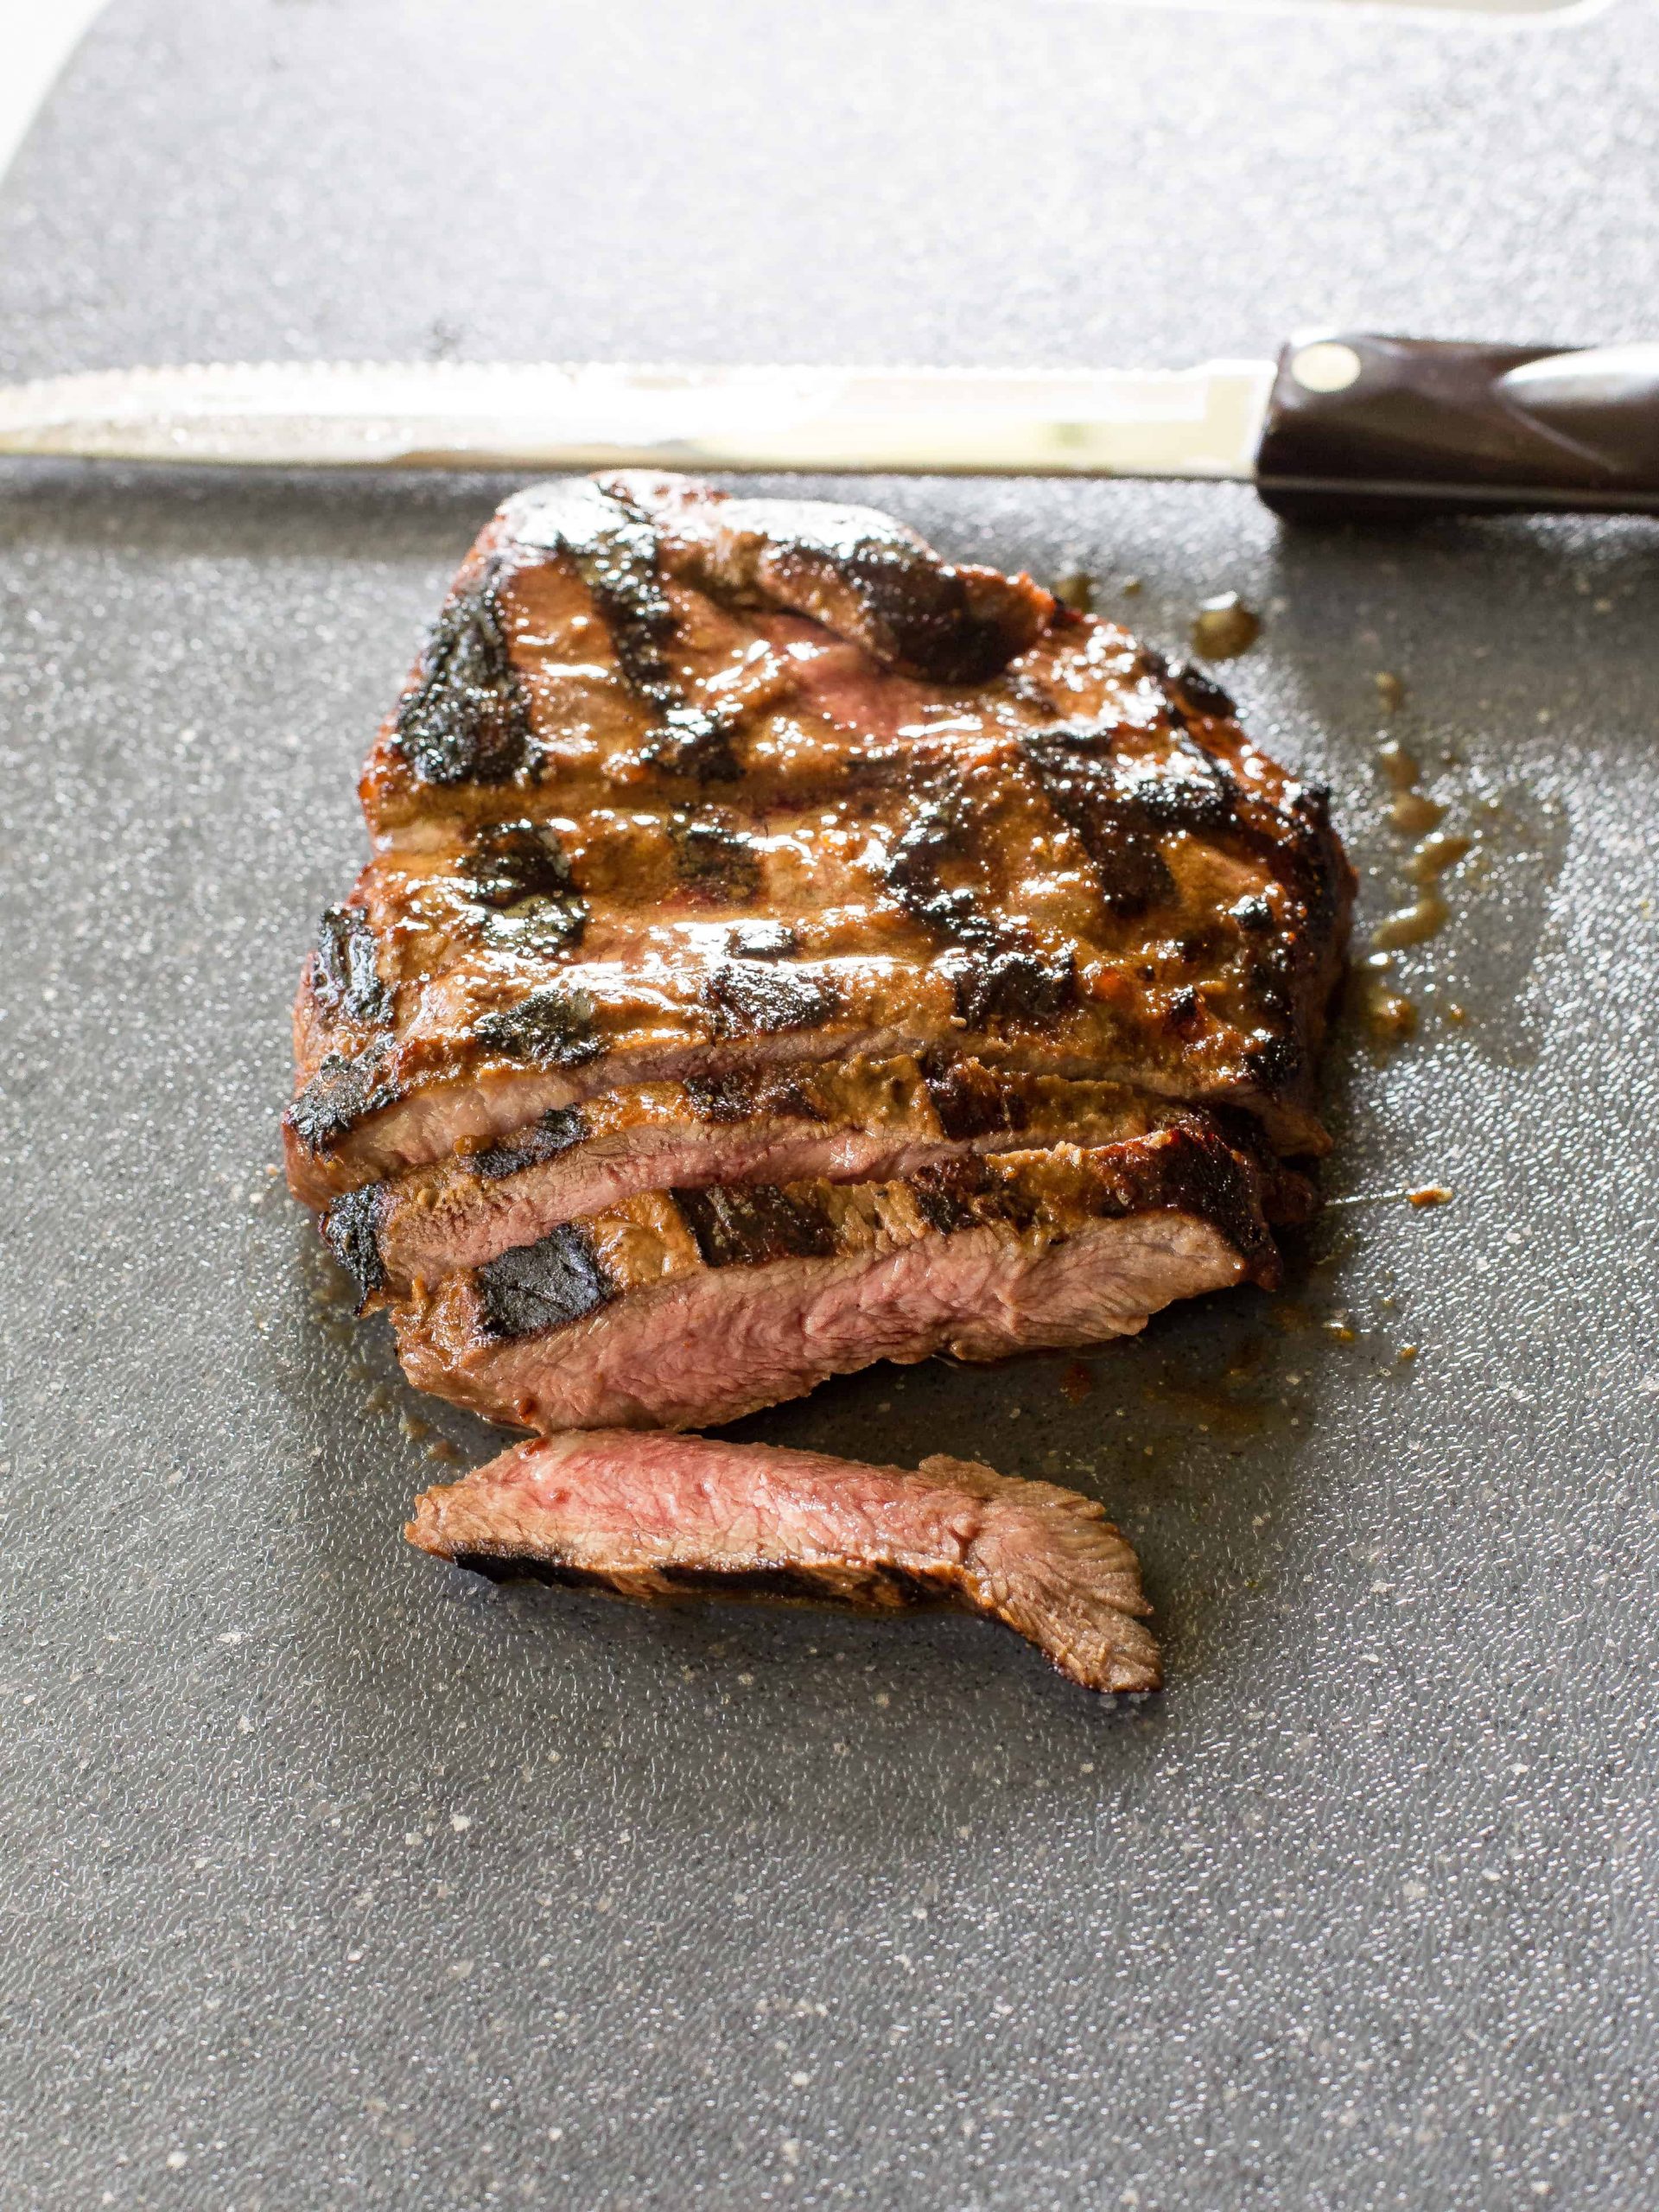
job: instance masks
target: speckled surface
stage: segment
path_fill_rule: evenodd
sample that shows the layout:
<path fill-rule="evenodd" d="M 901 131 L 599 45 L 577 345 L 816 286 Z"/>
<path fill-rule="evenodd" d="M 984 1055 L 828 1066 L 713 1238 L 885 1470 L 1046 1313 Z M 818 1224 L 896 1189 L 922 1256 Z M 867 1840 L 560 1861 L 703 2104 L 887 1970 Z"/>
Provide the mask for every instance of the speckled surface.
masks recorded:
<path fill-rule="evenodd" d="M 472 1452 L 486 1433 L 405 1395 L 375 1333 L 358 1349 L 322 1305 L 308 1230 L 271 1182 L 291 984 L 317 912 L 357 864 L 353 772 L 424 619 L 499 485 L 124 480 L 70 470 L 0 474 L 5 1383 L 0 1483 L 0 2201 L 10 2208 L 621 2207 L 1231 2208 L 1630 2208 L 1656 2201 L 1659 1381 L 1654 1269 L 1657 537 L 1644 524 L 1484 524 L 1408 537 L 1287 537 L 1240 491 L 875 485 L 953 553 L 1098 573 L 1103 604 L 1174 646 L 1199 595 L 1236 587 L 1268 613 L 1262 641 L 1231 673 L 1255 726 L 1334 782 L 1373 919 L 1404 892 L 1375 766 L 1377 671 L 1409 685 L 1394 722 L 1478 853 L 1451 881 L 1452 926 L 1401 969 L 1425 1014 L 1417 1041 L 1385 1060 L 1350 1042 L 1333 1071 L 1338 1192 L 1445 1180 L 1450 1208 L 1344 1207 L 1315 1234 L 1287 1306 L 1249 1294 L 1166 1319 L 1068 1404 L 1055 1366 L 871 1372 L 751 1428 L 859 1453 L 968 1451 L 1097 1491 L 1141 1544 L 1167 1650 L 1168 1693 L 1118 1711 L 1071 1689 L 1012 1638 L 949 1618 L 901 1627 L 734 1608 L 647 1615 L 593 1597 L 487 1591 L 405 1548 L 399 1521 L 435 1466 L 406 1413 Z M 1645 3 L 1556 28 L 1015 4 L 571 8 L 118 0 L 66 80 L 0 200 L 0 374 L 217 353 L 1160 359 L 1268 346 L 1309 317 L 1519 339 L 1649 335 L 1656 178 L 1649 104 L 1659 30 Z"/>

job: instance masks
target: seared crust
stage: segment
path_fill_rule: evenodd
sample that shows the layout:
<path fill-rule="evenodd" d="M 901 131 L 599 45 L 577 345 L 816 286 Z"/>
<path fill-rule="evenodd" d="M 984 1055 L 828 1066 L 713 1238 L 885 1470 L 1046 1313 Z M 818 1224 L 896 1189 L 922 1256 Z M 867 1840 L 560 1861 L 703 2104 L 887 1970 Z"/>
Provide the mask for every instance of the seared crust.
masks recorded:
<path fill-rule="evenodd" d="M 362 784 L 376 855 L 308 963 L 295 1016 L 301 1084 L 286 1128 L 294 1187 L 312 1205 L 614 1089 L 790 1062 L 963 1052 L 1004 1067 L 1115 1082 L 1175 1103 L 1241 1105 L 1287 1154 L 1323 1149 L 1311 1077 L 1352 890 L 1320 790 L 1297 783 L 1248 742 L 1215 687 L 1168 670 L 1114 626 L 1071 614 L 1028 581 L 950 567 L 885 517 L 797 503 L 728 499 L 683 480 L 635 478 L 542 486 L 507 503 L 474 549 Z"/>
<path fill-rule="evenodd" d="M 392 1305 L 400 1357 L 413 1382 L 493 1417 L 544 1431 L 594 1427 L 694 1427 L 728 1421 L 884 1357 L 908 1363 L 947 1349 L 967 1359 L 993 1359 L 1018 1350 L 1084 1344 L 1136 1331 L 1166 1303 L 1246 1280 L 1276 1282 L 1279 1260 L 1262 1210 L 1263 1177 L 1255 1162 L 1194 1116 L 1149 1136 L 1089 1152 L 1064 1144 L 1035 1153 L 959 1158 L 894 1184 L 729 1185 L 645 1194 L 414 1291 Z"/>
<path fill-rule="evenodd" d="M 497 1577 L 531 1574 L 550 1581 L 596 1584 L 632 1599 L 664 1600 L 699 1593 L 829 1602 L 885 1612 L 942 1603 L 1002 1621 L 1034 1643 L 1071 1680 L 1096 1691 L 1145 1692 L 1161 1680 L 1156 1645 L 1141 1622 L 1149 1612 L 1133 1549 L 1094 1501 L 1055 1485 L 1004 1478 L 982 1465 L 936 1455 L 913 1471 L 767 1446 L 624 1433 L 574 1434 L 514 1446 L 461 1483 L 425 1491 L 404 1534 L 419 1548 Z"/>
<path fill-rule="evenodd" d="M 643 1085 L 550 1111 L 505 1138 L 335 1199 L 323 1217 L 323 1233 L 367 1304 L 535 1241 L 557 1225 L 653 1191 L 723 1184 L 891 1181 L 976 1154 L 1022 1151 L 1063 1141 L 1090 1149 L 1141 1135 L 1180 1117 L 1180 1109 L 1111 1084 L 995 1072 L 969 1058 L 931 1071 L 906 1058 L 874 1064 L 805 1063 L 741 1070 L 719 1079 Z"/>

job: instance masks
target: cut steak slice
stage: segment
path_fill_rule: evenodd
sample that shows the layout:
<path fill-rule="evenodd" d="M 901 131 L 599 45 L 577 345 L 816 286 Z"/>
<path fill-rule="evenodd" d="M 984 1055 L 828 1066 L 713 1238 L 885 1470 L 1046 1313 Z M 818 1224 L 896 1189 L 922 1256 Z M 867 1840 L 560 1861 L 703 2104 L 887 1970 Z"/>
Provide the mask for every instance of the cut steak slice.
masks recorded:
<path fill-rule="evenodd" d="M 944 1350 L 980 1361 L 1027 1349 L 1077 1345 L 1137 1331 L 1167 1302 L 1244 1280 L 1276 1281 L 1277 1255 L 1263 1214 L 1264 1171 L 1199 1116 L 1147 1136 L 1089 1152 L 1062 1144 L 1045 1152 L 969 1157 L 887 1184 L 719 1186 L 639 1197 L 422 1289 L 393 1306 L 401 1360 L 414 1383 L 497 1418 L 537 1429 L 702 1426 L 729 1421 L 882 1358 L 909 1363 Z"/>
<path fill-rule="evenodd" d="M 353 1277 L 365 1306 L 532 1243 L 562 1224 L 649 1192 L 718 1184 L 890 1181 L 973 1153 L 1024 1151 L 1064 1141 L 1089 1149 L 1142 1135 L 1178 1117 L 1181 1109 L 1112 1084 L 996 1072 L 969 1058 L 927 1073 L 912 1058 L 874 1064 L 798 1064 L 709 1081 L 643 1086 L 550 1113 L 502 1141 L 335 1199 L 323 1219 L 324 1236 Z"/>
<path fill-rule="evenodd" d="M 1099 1691 L 1147 1691 L 1160 1681 L 1157 1648 L 1141 1619 L 1149 1612 L 1132 1548 L 1093 1501 L 1053 1484 L 1003 1478 L 982 1465 L 938 1455 L 913 1472 L 804 1452 L 695 1438 L 615 1432 L 569 1434 L 514 1446 L 461 1483 L 425 1491 L 405 1534 L 423 1550 L 495 1576 L 525 1573 L 558 1582 L 595 1583 L 635 1599 L 671 1599 L 696 1592 L 834 1601 L 881 1611 L 943 1603 L 1002 1621 L 1032 1642 L 1074 1681 Z"/>
<path fill-rule="evenodd" d="M 296 1007 L 299 1086 L 285 1128 L 293 1187 L 314 1206 L 611 1090 L 803 1061 L 969 1052 L 1009 1068 L 1115 1082 L 1181 1104 L 1246 1108 L 1286 1154 L 1324 1149 L 1312 1077 L 1353 886 L 1320 789 L 1284 772 L 1243 736 L 1224 694 L 1190 671 L 1175 674 L 1113 625 L 1071 613 L 1027 580 L 947 565 L 900 526 L 868 511 L 728 498 L 682 479 L 632 476 L 539 486 L 506 503 L 471 553 L 362 783 L 375 855 L 349 898 L 327 915 Z"/>

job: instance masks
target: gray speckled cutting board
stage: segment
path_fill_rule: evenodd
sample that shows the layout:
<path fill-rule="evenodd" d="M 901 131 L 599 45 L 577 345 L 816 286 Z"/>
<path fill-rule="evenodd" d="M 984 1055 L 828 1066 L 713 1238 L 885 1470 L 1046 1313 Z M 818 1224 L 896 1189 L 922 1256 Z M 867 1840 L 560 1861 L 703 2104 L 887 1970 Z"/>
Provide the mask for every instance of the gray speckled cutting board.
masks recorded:
<path fill-rule="evenodd" d="M 11 2209 L 913 2206 L 939 2212 L 1645 2206 L 1655 2202 L 1659 1341 L 1656 1341 L 1659 532 L 1643 524 L 1441 525 L 1416 536 L 1286 536 L 1238 490 L 874 483 L 953 555 L 1097 572 L 1103 606 L 1176 648 L 1198 596 L 1238 588 L 1268 620 L 1230 677 L 1256 729 L 1335 787 L 1372 920 L 1406 893 L 1375 766 L 1380 670 L 1409 686 L 1392 723 L 1477 851 L 1450 883 L 1451 926 L 1400 967 L 1422 1027 L 1395 1054 L 1347 1043 L 1332 1071 L 1336 1192 L 1445 1181 L 1454 1204 L 1333 1211 L 1277 1302 L 1250 1293 L 1164 1318 L 1069 1402 L 1056 1363 L 871 1371 L 749 1429 L 856 1453 L 972 1452 L 1100 1494 L 1141 1545 L 1168 1657 L 1168 1693 L 1118 1710 L 1070 1688 L 1014 1638 L 948 1617 L 897 1625 L 734 1607 L 646 1614 L 594 1597 L 488 1589 L 412 1553 L 397 1531 L 436 1438 L 481 1454 L 488 1433 L 404 1390 L 379 1334 L 341 1326 L 305 1222 L 272 1180 L 291 988 L 318 911 L 359 864 L 356 765 L 498 483 L 118 477 L 65 468 L 0 474 L 5 1378 L 0 1494 L 0 2202 Z M 1033 0 L 531 7 L 439 0 L 117 0 L 62 83 L 0 200 L 0 375 L 149 359 L 280 354 L 1167 360 L 1261 350 L 1309 319 L 1522 340 L 1653 336 L 1659 24 L 1649 0 L 1541 28 L 1394 15 L 1219 14 Z"/>

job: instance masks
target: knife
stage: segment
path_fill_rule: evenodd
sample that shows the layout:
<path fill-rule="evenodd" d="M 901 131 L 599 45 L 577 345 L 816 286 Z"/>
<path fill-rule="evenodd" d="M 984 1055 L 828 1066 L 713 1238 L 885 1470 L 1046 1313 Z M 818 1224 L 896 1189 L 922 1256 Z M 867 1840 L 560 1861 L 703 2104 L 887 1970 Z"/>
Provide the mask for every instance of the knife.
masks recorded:
<path fill-rule="evenodd" d="M 269 362 L 98 372 L 0 387 L 0 455 L 245 466 L 566 470 L 639 466 L 715 471 L 931 473 L 1232 480 L 1250 482 L 1277 512 L 1299 517 L 1519 510 L 1659 512 L 1659 343 L 1582 349 L 1439 342 L 1326 331 L 1293 340 L 1274 360 L 1222 359 L 1180 371 L 915 369 Z"/>

